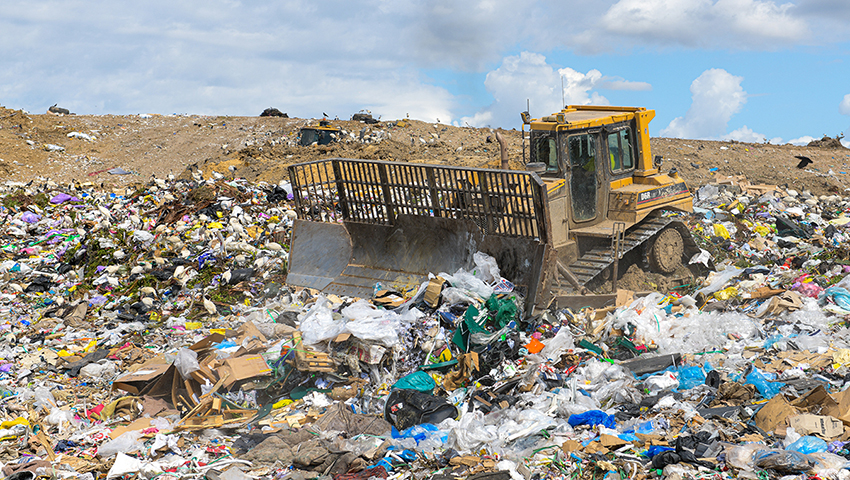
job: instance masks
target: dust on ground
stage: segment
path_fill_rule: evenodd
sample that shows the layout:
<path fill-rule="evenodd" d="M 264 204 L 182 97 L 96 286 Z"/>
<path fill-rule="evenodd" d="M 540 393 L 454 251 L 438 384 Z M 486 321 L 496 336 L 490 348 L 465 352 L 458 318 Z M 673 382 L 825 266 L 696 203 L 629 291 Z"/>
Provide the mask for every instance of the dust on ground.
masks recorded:
<path fill-rule="evenodd" d="M 472 167 L 498 167 L 500 154 L 494 131 L 484 128 L 461 127 L 412 120 L 385 122 L 371 125 L 356 121 L 330 121 L 342 129 L 342 142 L 324 146 L 299 146 L 296 139 L 302 126 L 319 124 L 317 119 L 183 115 L 68 115 L 36 114 L 0 107 L 0 175 L 9 180 L 28 182 L 47 177 L 59 183 L 90 182 L 106 188 L 146 183 L 153 174 L 158 177 L 188 175 L 190 169 L 207 177 L 218 174 L 274 183 L 286 178 L 286 167 L 294 163 L 337 157 L 444 164 Z M 652 138 L 652 154 L 664 157 L 664 170 L 676 169 L 692 188 L 710 183 L 716 175 L 744 175 L 753 183 L 775 184 L 798 190 L 810 190 L 813 194 L 844 193 L 850 186 L 850 150 L 843 148 L 837 140 L 816 142 L 817 146 L 800 146 L 660 138 Z M 520 131 L 499 129 L 506 141 L 511 168 L 520 169 L 523 150 Z M 814 162 L 806 168 L 797 169 L 798 156 L 806 156 Z M 117 176 L 108 172 L 117 167 L 131 173 Z"/>
<path fill-rule="evenodd" d="M 623 275 L 618 278 L 617 284 L 618 288 L 639 292 L 648 291 L 673 292 L 680 288 L 685 291 L 691 286 L 699 282 L 700 278 L 686 266 L 681 266 L 670 274 L 662 274 L 649 272 L 644 270 L 637 264 L 631 264 Z M 610 292 L 610 281 L 601 287 L 599 293 L 606 293 Z"/>

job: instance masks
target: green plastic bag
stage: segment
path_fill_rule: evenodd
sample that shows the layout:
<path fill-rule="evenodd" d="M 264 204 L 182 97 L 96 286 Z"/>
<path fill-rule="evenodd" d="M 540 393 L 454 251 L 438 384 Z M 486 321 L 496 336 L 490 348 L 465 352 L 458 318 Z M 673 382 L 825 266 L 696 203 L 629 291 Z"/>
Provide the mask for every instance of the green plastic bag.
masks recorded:
<path fill-rule="evenodd" d="M 510 298 L 499 299 L 496 295 L 492 295 L 486 302 L 485 304 L 488 310 L 493 317 L 495 322 L 499 329 L 503 328 L 518 316 L 518 309 L 514 301 Z"/>
<path fill-rule="evenodd" d="M 417 371 L 399 379 L 391 388 L 396 389 L 415 390 L 430 393 L 436 387 L 436 383 L 430 375 L 422 371 Z"/>

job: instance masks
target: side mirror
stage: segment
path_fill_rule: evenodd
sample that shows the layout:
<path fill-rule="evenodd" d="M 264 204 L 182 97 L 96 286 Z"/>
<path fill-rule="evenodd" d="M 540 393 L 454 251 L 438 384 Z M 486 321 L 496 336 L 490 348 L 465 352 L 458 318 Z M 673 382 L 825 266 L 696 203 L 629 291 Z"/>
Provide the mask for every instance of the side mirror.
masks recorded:
<path fill-rule="evenodd" d="M 520 113 L 522 120 L 524 124 L 529 124 L 531 123 L 531 119 L 530 115 L 528 111 L 525 111 Z"/>
<path fill-rule="evenodd" d="M 542 173 L 546 172 L 547 168 L 546 164 L 542 162 L 534 162 L 526 164 L 526 170 L 531 172 L 538 173 Z"/>

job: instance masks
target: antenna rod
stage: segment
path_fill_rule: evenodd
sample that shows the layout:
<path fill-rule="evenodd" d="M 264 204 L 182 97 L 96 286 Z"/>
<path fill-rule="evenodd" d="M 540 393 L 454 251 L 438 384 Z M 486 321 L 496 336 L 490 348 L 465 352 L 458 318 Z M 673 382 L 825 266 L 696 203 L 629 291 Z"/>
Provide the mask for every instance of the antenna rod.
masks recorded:
<path fill-rule="evenodd" d="M 562 104 L 564 106 L 561 108 L 565 108 L 566 107 L 565 100 L 564 91 L 563 76 L 562 74 L 558 74 L 560 75 L 561 83 Z"/>

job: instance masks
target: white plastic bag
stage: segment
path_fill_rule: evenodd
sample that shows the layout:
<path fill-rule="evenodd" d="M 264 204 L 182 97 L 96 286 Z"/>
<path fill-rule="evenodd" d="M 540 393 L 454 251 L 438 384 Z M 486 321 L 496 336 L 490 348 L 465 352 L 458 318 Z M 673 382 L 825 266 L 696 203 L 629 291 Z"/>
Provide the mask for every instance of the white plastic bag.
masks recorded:
<path fill-rule="evenodd" d="M 477 252 L 473 255 L 473 259 L 476 265 L 473 274 L 484 282 L 489 284 L 497 282 L 501 279 L 499 267 L 494 257 L 481 252 Z"/>
<path fill-rule="evenodd" d="M 142 435 L 142 431 L 127 431 L 118 437 L 103 444 L 98 447 L 97 454 L 104 459 L 120 453 L 130 453 L 144 449 L 144 443 L 141 439 Z"/>
<path fill-rule="evenodd" d="M 478 297 L 483 300 L 488 299 L 493 293 L 493 288 L 485 283 L 479 278 L 461 268 L 453 276 L 446 273 L 441 273 L 440 276 L 446 279 L 453 287 Z M 445 296 L 445 290 L 443 294 Z"/>
<path fill-rule="evenodd" d="M 329 306 L 329 301 L 321 294 L 315 302 L 312 308 L 300 318 L 300 329 L 302 333 L 302 339 L 305 345 L 314 345 L 334 338 L 344 331 L 346 324 L 342 321 L 338 321 L 334 320 L 332 311 Z"/>
<path fill-rule="evenodd" d="M 188 379 L 192 372 L 199 370 L 199 363 L 197 357 L 197 352 L 194 351 L 188 348 L 181 348 L 177 353 L 174 365 L 184 379 Z"/>

